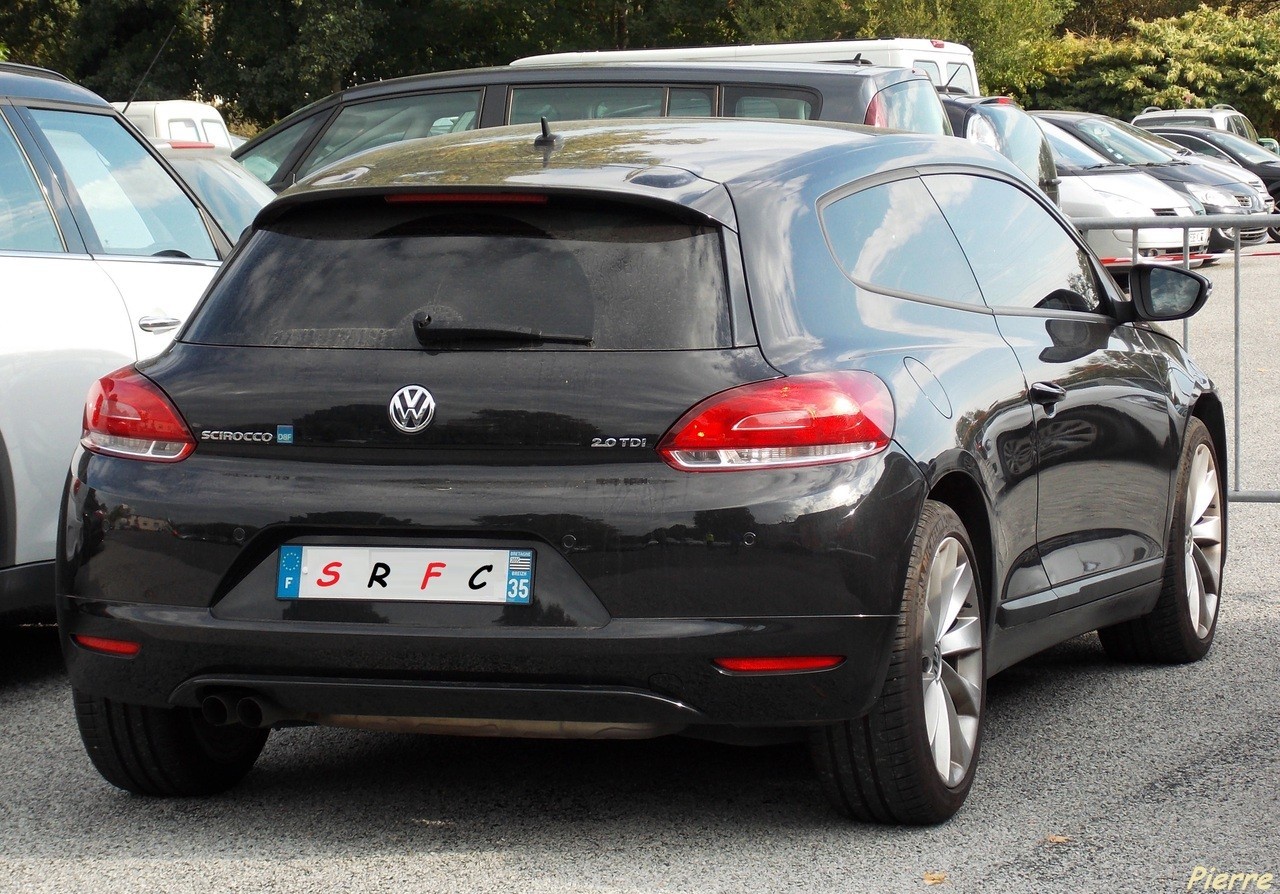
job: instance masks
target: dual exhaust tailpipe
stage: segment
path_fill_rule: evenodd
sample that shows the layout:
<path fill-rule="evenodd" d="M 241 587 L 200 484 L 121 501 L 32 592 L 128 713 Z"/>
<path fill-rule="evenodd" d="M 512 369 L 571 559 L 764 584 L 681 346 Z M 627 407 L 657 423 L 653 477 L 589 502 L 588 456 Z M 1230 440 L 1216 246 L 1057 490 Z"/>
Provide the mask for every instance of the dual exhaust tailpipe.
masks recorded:
<path fill-rule="evenodd" d="M 225 693 L 215 693 L 207 696 L 201 701 L 200 712 L 205 721 L 216 726 L 238 724 L 254 729 L 269 728 L 277 723 L 292 718 L 270 701 L 251 694 Z"/>

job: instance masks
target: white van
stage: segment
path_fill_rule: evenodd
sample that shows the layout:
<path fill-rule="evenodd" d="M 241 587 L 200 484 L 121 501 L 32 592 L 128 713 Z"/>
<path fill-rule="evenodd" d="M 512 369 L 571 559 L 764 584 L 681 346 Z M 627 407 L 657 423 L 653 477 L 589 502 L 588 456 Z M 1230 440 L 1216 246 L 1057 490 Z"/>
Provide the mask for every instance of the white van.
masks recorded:
<path fill-rule="evenodd" d="M 226 149 L 234 148 L 231 136 L 219 111 L 211 105 L 187 100 L 167 100 L 163 101 L 135 101 L 131 103 L 113 102 L 113 106 L 118 110 L 147 137 L 153 140 L 187 141 L 208 143 Z"/>
<path fill-rule="evenodd" d="M 585 63 L 691 61 L 820 62 L 852 62 L 860 60 L 882 65 L 917 69 L 927 74 L 935 85 L 957 88 L 967 94 L 978 95 L 978 80 L 972 51 L 965 45 L 938 40 L 907 38 L 872 39 L 750 45 L 556 53 L 525 57 L 511 62 L 513 66 Z"/>

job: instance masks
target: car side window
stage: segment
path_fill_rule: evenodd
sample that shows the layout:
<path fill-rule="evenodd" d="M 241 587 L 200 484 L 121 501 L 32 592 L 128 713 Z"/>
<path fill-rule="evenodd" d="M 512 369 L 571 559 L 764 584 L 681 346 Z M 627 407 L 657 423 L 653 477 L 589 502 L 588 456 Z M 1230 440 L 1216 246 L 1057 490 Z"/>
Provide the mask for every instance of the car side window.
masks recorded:
<path fill-rule="evenodd" d="M 550 120 L 587 120 L 617 118 L 662 117 L 667 92 L 665 87 L 654 85 L 635 86 L 629 85 L 620 86 L 590 84 L 584 85 L 541 87 L 516 87 L 511 90 L 509 124 L 537 123 L 542 116 Z"/>
<path fill-rule="evenodd" d="M 870 187 L 825 204 L 821 210 L 822 223 L 831 251 L 846 276 L 864 287 L 980 306 L 983 298 L 967 261 L 935 201 L 918 178 L 910 178 Z"/>
<path fill-rule="evenodd" d="M 729 117 L 738 117 L 795 120 L 811 120 L 817 117 L 818 97 L 808 91 L 755 87 L 725 86 L 724 114 Z"/>
<path fill-rule="evenodd" d="M 453 129 L 452 125 L 465 115 L 469 124 L 459 129 L 473 129 L 483 93 L 477 90 L 400 97 L 352 104 L 343 108 L 320 138 L 310 154 L 298 168 L 297 177 L 301 178 L 325 165 L 365 150 L 388 144 L 432 135 Z M 442 119 L 449 122 L 442 126 Z"/>
<path fill-rule="evenodd" d="M 1103 299 L 1087 252 L 1044 206 L 1012 184 L 991 178 L 944 173 L 923 178 L 970 262 L 986 303 L 994 308 L 1013 308 L 1102 312 Z"/>
<path fill-rule="evenodd" d="M 109 255 L 181 257 L 214 261 L 219 257 L 200 211 L 175 180 L 114 116 L 32 108 L 30 116 L 47 141 L 67 177 L 79 203 L 80 226 L 91 226 L 93 239 L 84 234 L 92 252 Z"/>
<path fill-rule="evenodd" d="M 265 183 L 270 183 L 285 160 L 302 140 L 310 134 L 316 122 L 316 116 L 311 116 L 289 126 L 238 156 L 237 160 L 255 176 Z"/>
<path fill-rule="evenodd" d="M 714 94 L 711 88 L 673 88 L 669 90 L 668 111 L 668 117 L 711 117 L 715 114 L 714 109 Z"/>
<path fill-rule="evenodd" d="M 1198 137 L 1184 135 L 1180 134 L 1174 135 L 1159 134 L 1159 135 L 1191 150 L 1197 154 L 1221 160 L 1232 161 L 1225 153 L 1208 142 Z"/>
<path fill-rule="evenodd" d="M 64 247 L 52 213 L 44 197 L 34 173 L 7 124 L 0 119 L 0 250 L 44 252 L 62 252 Z"/>

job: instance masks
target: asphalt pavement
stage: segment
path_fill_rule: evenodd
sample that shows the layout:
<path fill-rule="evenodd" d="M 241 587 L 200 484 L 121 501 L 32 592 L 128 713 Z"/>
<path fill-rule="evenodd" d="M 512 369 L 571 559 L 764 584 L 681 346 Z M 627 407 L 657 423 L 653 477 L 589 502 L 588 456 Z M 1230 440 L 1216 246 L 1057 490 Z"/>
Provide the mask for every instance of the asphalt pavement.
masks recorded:
<path fill-rule="evenodd" d="M 276 731 L 248 780 L 226 795 L 199 801 L 150 800 L 121 793 L 103 782 L 88 762 L 76 731 L 55 637 L 50 629 L 0 630 L 0 892 L 580 892 L 1152 892 L 1240 890 L 1247 873 L 1280 873 L 1280 539 L 1280 505 L 1233 503 L 1226 588 L 1215 647 L 1204 662 L 1182 667 L 1123 666 L 1108 661 L 1094 635 L 1074 640 L 1009 669 L 991 681 L 985 744 L 970 801 L 955 819 L 935 829 L 895 829 L 849 823 L 827 809 L 801 747 L 740 748 L 680 739 L 603 743 L 449 739 L 305 728 Z M 1280 489 L 1274 394 L 1280 384 L 1280 255 L 1263 254 L 1243 260 L 1242 489 Z M 1232 402 L 1232 261 L 1206 271 L 1219 284 L 1209 305 L 1191 324 L 1191 347 Z"/>

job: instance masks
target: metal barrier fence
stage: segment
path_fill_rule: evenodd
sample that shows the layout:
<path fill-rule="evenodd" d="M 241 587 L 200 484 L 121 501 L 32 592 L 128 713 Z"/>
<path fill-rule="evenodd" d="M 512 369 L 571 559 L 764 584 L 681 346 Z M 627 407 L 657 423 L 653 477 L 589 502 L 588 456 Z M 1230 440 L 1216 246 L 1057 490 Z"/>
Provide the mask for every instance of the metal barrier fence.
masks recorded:
<path fill-rule="evenodd" d="M 1072 220 L 1078 230 L 1129 230 L 1132 234 L 1132 259 L 1136 262 L 1142 261 L 1139 250 L 1138 229 L 1181 229 L 1183 233 L 1183 265 L 1190 267 L 1189 230 L 1202 228 L 1229 229 L 1233 232 L 1234 277 L 1233 326 L 1233 415 L 1234 431 L 1231 479 L 1226 498 L 1235 502 L 1280 503 L 1280 490 L 1243 490 L 1240 484 L 1241 456 L 1241 306 L 1240 229 L 1255 229 L 1261 226 L 1280 227 L 1280 214 L 1217 214 L 1188 217 L 1162 216 L 1123 218 L 1081 218 Z M 1189 347 L 1189 322 L 1183 321 L 1183 345 Z"/>

